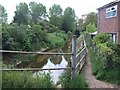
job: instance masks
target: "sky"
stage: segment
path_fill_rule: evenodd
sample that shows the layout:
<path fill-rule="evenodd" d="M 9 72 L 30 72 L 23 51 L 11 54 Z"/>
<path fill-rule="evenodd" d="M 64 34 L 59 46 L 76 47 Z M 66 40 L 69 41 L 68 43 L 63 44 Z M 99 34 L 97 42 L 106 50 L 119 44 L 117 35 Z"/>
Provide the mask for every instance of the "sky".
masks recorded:
<path fill-rule="evenodd" d="M 29 2 L 33 1 L 39 3 L 41 3 L 46 6 L 47 12 L 48 12 L 50 7 L 54 4 L 60 5 L 62 8 L 64 12 L 65 8 L 70 7 L 75 10 L 75 12 L 76 16 L 80 18 L 82 14 L 83 15 L 86 14 L 90 12 L 97 12 L 97 11 L 96 9 L 110 2 L 115 1 L 113 0 L 0 0 L 0 4 L 7 10 L 8 16 L 8 21 L 9 23 L 13 20 L 14 12 L 16 9 L 16 5 L 17 5 L 21 2 L 27 2 L 25 3 L 29 4 Z"/>

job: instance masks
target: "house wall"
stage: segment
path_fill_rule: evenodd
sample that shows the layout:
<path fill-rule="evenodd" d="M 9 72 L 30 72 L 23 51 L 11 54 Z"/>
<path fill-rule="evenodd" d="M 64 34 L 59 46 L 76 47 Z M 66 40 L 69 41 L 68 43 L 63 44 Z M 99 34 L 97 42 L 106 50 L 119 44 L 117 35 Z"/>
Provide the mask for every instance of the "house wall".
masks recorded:
<path fill-rule="evenodd" d="M 120 45 L 120 1 L 118 4 L 118 42 Z"/>
<path fill-rule="evenodd" d="M 118 16 L 110 18 L 106 18 L 106 8 L 108 8 L 115 5 L 116 5 L 116 4 L 110 5 L 109 7 L 103 8 L 99 10 L 98 11 L 98 18 L 99 16 L 98 21 L 98 32 L 111 33 L 116 33 L 117 37 L 116 36 L 117 43 L 120 43 L 120 1 L 118 4 L 117 2 L 118 7 L 117 5 L 117 15 Z"/>
<path fill-rule="evenodd" d="M 102 8 L 104 9 L 99 10 L 99 26 L 98 24 L 99 28 L 99 32 L 104 32 L 109 33 L 114 32 L 112 33 L 117 32 L 118 32 L 118 17 L 106 18 L 106 8 Z M 113 4 L 113 6 L 114 6 L 114 5 Z M 107 8 L 108 8 L 108 7 L 107 6 Z"/>

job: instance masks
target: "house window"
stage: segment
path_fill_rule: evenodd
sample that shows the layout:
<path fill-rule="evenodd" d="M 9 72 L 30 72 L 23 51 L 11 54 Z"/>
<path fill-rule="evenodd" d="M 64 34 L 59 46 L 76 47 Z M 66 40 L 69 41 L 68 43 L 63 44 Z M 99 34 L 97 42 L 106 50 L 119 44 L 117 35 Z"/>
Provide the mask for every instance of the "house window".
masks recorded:
<path fill-rule="evenodd" d="M 114 44 L 116 41 L 116 34 L 115 33 L 111 33 L 110 35 L 110 39 Z"/>
<path fill-rule="evenodd" d="M 108 18 L 115 17 L 117 14 L 117 5 L 110 7 L 106 9 L 106 18 Z"/>

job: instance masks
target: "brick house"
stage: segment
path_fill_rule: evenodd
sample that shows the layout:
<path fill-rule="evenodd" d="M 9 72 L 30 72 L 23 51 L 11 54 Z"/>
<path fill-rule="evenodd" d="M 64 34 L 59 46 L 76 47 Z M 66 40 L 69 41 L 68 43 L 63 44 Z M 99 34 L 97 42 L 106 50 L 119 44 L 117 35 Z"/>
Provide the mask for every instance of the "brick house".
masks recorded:
<path fill-rule="evenodd" d="M 109 3 L 97 9 L 98 11 L 98 33 L 102 32 L 110 34 L 110 37 L 112 41 L 120 44 L 120 0 L 116 0 L 114 1 Z"/>

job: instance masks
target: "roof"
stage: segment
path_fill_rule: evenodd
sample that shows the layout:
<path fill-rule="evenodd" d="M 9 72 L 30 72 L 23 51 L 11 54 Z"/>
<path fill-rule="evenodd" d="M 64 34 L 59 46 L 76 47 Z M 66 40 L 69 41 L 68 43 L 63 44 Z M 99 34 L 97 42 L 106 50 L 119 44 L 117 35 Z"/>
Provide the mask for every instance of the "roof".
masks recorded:
<path fill-rule="evenodd" d="M 98 8 L 97 10 L 100 10 L 107 7 L 111 5 L 116 4 L 120 2 L 120 0 L 116 0 L 114 1 L 109 3 L 103 6 Z"/>

